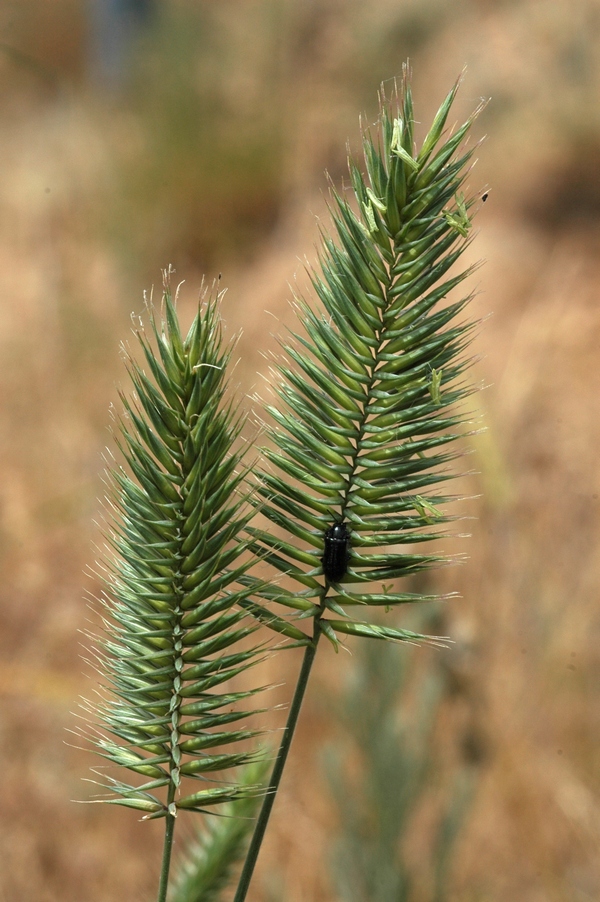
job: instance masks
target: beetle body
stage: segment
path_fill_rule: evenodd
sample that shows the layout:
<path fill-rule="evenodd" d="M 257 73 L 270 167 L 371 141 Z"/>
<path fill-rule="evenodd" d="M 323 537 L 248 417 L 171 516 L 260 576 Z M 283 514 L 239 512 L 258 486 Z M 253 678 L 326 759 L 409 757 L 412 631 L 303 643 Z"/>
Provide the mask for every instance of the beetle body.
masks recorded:
<path fill-rule="evenodd" d="M 324 551 L 322 559 L 323 572 L 328 582 L 338 583 L 346 573 L 350 554 L 350 534 L 344 522 L 336 522 L 324 532 Z"/>

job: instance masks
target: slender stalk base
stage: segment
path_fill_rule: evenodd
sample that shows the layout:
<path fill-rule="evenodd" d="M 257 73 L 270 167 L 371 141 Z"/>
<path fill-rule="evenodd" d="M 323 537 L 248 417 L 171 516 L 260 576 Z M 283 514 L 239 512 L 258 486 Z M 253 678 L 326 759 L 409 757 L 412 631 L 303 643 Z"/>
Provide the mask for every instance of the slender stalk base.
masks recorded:
<path fill-rule="evenodd" d="M 175 823 L 175 816 L 167 813 L 166 818 L 165 837 L 163 851 L 163 855 L 160 878 L 157 902 L 166 902 L 170 867 L 171 856 Z"/>
<path fill-rule="evenodd" d="M 234 900 L 234 902 L 244 902 L 253 873 L 284 768 L 295 730 L 309 677 L 313 664 L 320 635 L 318 619 L 315 623 L 315 631 L 312 643 L 306 647 L 303 661 L 288 717 L 269 784 L 248 851 Z"/>

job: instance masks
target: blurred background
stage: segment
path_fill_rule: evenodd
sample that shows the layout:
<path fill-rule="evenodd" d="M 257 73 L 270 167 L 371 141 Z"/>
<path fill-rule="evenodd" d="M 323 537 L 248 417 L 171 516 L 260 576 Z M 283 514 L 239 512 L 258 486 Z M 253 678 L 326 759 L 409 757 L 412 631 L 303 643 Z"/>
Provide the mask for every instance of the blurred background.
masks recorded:
<path fill-rule="evenodd" d="M 473 280 L 473 314 L 485 319 L 474 343 L 487 433 L 471 440 L 465 511 L 472 537 L 452 547 L 470 556 L 465 566 L 445 571 L 432 588 L 459 590 L 462 597 L 434 616 L 456 643 L 447 652 L 398 650 L 382 673 L 378 656 L 350 644 L 351 656 L 323 648 L 253 888 L 253 902 L 347 902 L 349 866 L 363 869 L 349 881 L 371 902 L 589 902 L 600 899 L 600 544 L 600 304 L 600 3 L 587 0 L 252 0 L 2 0 L 0 17 L 0 898 L 4 902 L 108 902 L 155 897 L 162 825 L 141 823 L 134 812 L 71 802 L 86 797 L 91 757 L 67 744 L 79 695 L 94 692 L 79 657 L 88 615 L 84 595 L 98 587 L 84 572 L 93 562 L 111 403 L 126 380 L 118 345 L 130 336 L 131 313 L 143 310 L 143 289 L 160 291 L 160 270 L 171 263 L 182 281 L 181 316 L 191 319 L 203 275 L 229 288 L 222 308 L 230 337 L 241 332 L 234 380 L 242 397 L 261 389 L 278 333 L 292 321 L 290 284 L 316 256 L 319 217 L 326 218 L 327 171 L 338 186 L 346 174 L 346 143 L 360 151 L 358 118 L 376 120 L 377 88 L 411 58 L 417 117 L 425 127 L 465 64 L 466 77 L 451 118 L 462 121 L 484 95 L 492 100 L 473 129 L 484 142 L 468 186 L 475 192 L 490 189 L 468 257 L 486 261 Z M 395 798 L 402 794 L 402 814 L 360 864 L 382 825 L 376 798 Z M 380 853 L 399 879 L 387 894 L 370 888 L 368 868 Z M 293 680 L 300 659 L 294 651 L 274 658 L 278 679 Z M 381 706 L 381 731 L 362 722 L 375 698 Z M 349 793 L 361 811 L 347 811 Z"/>

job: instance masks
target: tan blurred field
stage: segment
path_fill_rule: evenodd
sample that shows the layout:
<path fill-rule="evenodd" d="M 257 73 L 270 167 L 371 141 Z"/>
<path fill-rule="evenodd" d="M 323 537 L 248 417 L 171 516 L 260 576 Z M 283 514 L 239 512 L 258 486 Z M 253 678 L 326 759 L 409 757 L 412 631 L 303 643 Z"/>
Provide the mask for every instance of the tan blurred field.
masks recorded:
<path fill-rule="evenodd" d="M 443 573 L 443 585 L 462 594 L 446 611 L 447 629 L 457 642 L 447 659 L 455 689 L 444 704 L 436 736 L 443 773 L 451 775 L 469 736 L 478 745 L 478 789 L 456 847 L 448 896 L 451 902 L 590 902 L 600 899 L 600 57 L 600 6 L 592 0 L 524 0 L 517 2 L 350 0 L 163 0 L 128 50 L 119 80 L 93 65 L 85 3 L 5 0 L 0 19 L 0 902 L 107 902 L 154 898 L 162 826 L 141 823 L 133 812 L 71 802 L 86 797 L 91 756 L 67 745 L 79 694 L 93 692 L 79 658 L 88 613 L 83 592 L 95 592 L 94 579 L 83 574 L 93 564 L 110 405 L 126 377 L 118 346 L 130 336 L 130 313 L 143 310 L 142 291 L 160 283 L 160 270 L 171 262 L 182 280 L 181 316 L 191 315 L 203 274 L 229 287 L 223 308 L 229 336 L 241 331 L 235 380 L 243 397 L 261 389 L 278 331 L 292 322 L 289 284 L 315 254 L 319 217 L 325 217 L 326 168 L 337 185 L 345 177 L 346 139 L 359 150 L 358 113 L 375 119 L 378 83 L 397 74 L 410 56 L 417 114 L 425 126 L 464 65 L 468 67 L 454 115 L 461 120 L 484 95 L 492 100 L 476 126 L 476 138 L 486 136 L 469 187 L 490 191 L 469 256 L 486 261 L 475 277 L 474 315 L 484 319 L 475 342 L 475 380 L 487 387 L 478 397 L 488 431 L 472 440 L 466 512 L 472 537 L 458 544 L 470 560 Z M 320 740 L 333 731 L 322 699 L 353 661 L 324 647 L 252 891 L 252 902 L 337 902 L 327 870 L 327 850 L 337 825 L 320 767 Z M 276 678 L 292 680 L 299 660 L 293 651 L 273 662 Z"/>

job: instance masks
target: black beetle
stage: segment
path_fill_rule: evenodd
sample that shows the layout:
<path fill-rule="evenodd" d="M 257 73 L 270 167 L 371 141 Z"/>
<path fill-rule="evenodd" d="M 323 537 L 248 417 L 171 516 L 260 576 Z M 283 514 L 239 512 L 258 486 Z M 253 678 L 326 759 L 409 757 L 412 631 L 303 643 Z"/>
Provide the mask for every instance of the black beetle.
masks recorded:
<path fill-rule="evenodd" d="M 339 582 L 346 573 L 350 554 L 350 534 L 344 522 L 336 522 L 324 532 L 324 552 L 321 559 L 325 576 L 328 582 Z"/>

